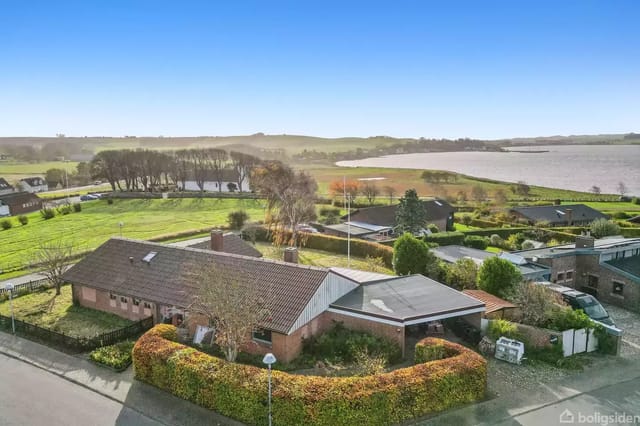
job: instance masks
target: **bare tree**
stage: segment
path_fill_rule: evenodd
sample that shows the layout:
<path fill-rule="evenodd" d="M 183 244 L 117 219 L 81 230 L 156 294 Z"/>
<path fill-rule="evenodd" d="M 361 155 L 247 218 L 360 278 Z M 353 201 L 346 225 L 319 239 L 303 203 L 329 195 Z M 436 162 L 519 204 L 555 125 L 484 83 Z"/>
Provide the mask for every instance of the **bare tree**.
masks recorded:
<path fill-rule="evenodd" d="M 60 239 L 56 239 L 49 242 L 40 243 L 34 254 L 34 263 L 43 267 L 43 273 L 50 285 L 55 287 L 57 296 L 61 294 L 61 286 L 63 282 L 62 275 L 66 270 L 69 262 L 75 251 L 75 244 L 66 242 Z"/>
<path fill-rule="evenodd" d="M 393 202 L 393 198 L 396 193 L 396 189 L 392 186 L 388 185 L 383 188 L 384 193 L 389 197 L 389 204 L 392 204 Z"/>
<path fill-rule="evenodd" d="M 257 277 L 245 273 L 232 267 L 213 263 L 199 265 L 193 265 L 189 268 L 194 287 L 192 304 L 188 307 L 188 312 L 205 316 L 215 330 L 215 340 L 224 352 L 227 361 L 234 362 L 241 347 L 251 341 L 251 334 L 259 329 L 270 318 L 270 308 L 272 304 L 272 291 L 259 282 Z"/>
<path fill-rule="evenodd" d="M 485 189 L 481 186 L 479 185 L 475 185 L 472 187 L 471 194 L 472 198 L 476 201 L 482 201 L 486 199 L 487 197 L 487 193 Z"/>
<path fill-rule="evenodd" d="M 228 159 L 228 154 L 225 150 L 216 148 L 211 148 L 207 150 L 208 161 L 213 172 L 217 183 L 218 191 L 222 193 L 222 186 L 224 167 Z"/>
<path fill-rule="evenodd" d="M 272 232 L 278 237 L 274 242 L 278 244 L 285 242 L 283 236 L 288 228 L 291 232 L 291 236 L 288 242 L 292 247 L 297 244 L 298 225 L 316 219 L 315 204 L 315 196 L 317 188 L 317 183 L 311 176 L 301 171 L 297 172 L 282 163 L 273 161 L 266 163 L 254 169 L 251 175 L 251 186 L 267 199 L 267 216 L 266 220 Z"/>
<path fill-rule="evenodd" d="M 601 188 L 599 186 L 593 185 L 590 190 L 593 194 L 597 195 L 601 194 Z"/>
<path fill-rule="evenodd" d="M 239 191 L 242 193 L 243 183 L 250 175 L 251 171 L 254 167 L 260 163 L 260 159 L 252 155 L 234 151 L 230 151 L 230 157 L 233 167 L 236 172 L 237 178 L 237 186 Z"/>
<path fill-rule="evenodd" d="M 373 205 L 377 196 L 378 196 L 380 192 L 378 188 L 374 182 L 366 181 L 361 185 L 361 192 L 365 197 L 368 201 L 370 205 Z"/>
<path fill-rule="evenodd" d="M 624 196 L 628 191 L 628 189 L 625 183 L 621 181 L 617 184 L 616 188 L 617 192 L 622 196 Z"/>

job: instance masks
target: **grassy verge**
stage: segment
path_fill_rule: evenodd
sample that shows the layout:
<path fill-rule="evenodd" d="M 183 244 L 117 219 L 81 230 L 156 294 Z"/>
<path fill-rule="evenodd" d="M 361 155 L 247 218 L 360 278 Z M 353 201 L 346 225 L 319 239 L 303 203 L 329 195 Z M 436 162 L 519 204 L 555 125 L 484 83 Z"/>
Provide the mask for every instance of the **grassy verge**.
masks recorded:
<path fill-rule="evenodd" d="M 130 321 L 112 314 L 83 307 L 72 305 L 71 285 L 63 286 L 61 296 L 55 296 L 55 290 L 52 289 L 15 298 L 13 302 L 13 309 L 15 317 L 20 320 L 61 333 L 67 334 L 76 337 L 84 337 L 89 338 L 107 332 L 122 328 L 130 324 Z M 8 300 L 0 303 L 0 314 L 10 317 L 10 304 Z"/>

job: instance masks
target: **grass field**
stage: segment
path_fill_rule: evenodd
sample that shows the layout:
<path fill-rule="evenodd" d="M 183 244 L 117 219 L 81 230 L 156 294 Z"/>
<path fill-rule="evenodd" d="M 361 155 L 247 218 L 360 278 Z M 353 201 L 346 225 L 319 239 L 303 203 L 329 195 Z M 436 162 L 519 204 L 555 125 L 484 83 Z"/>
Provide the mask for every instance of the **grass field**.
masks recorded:
<path fill-rule="evenodd" d="M 306 265 L 328 267 L 349 267 L 349 263 L 346 255 L 332 253 L 316 250 L 303 248 L 299 250 L 299 263 Z M 382 273 L 393 274 L 392 270 L 379 264 L 375 264 L 362 258 L 351 256 L 350 268 Z M 256 247 L 263 255 L 266 259 L 283 260 L 284 254 L 284 247 L 276 247 L 269 243 L 263 242 L 257 242 Z"/>
<path fill-rule="evenodd" d="M 47 170 L 53 168 L 65 169 L 69 172 L 75 171 L 77 166 L 78 162 L 70 162 L 56 161 L 35 163 L 11 162 L 2 161 L 0 164 L 0 176 L 7 180 L 12 185 L 20 179 L 32 176 L 44 176 Z"/>
<path fill-rule="evenodd" d="M 604 212 L 635 212 L 640 215 L 640 205 L 629 202 L 617 202 L 584 202 L 584 204 L 594 209 Z M 562 204 L 572 204 L 574 203 L 568 202 L 562 202 Z"/>
<path fill-rule="evenodd" d="M 137 239 L 147 239 L 152 237 L 181 231 L 226 225 L 228 212 L 243 208 L 249 215 L 251 220 L 263 220 L 264 213 L 259 201 L 254 200 L 204 199 L 134 200 L 116 200 L 109 206 L 106 200 L 82 202 L 82 212 L 60 216 L 44 221 L 38 213 L 29 214 L 29 223 L 25 226 L 19 225 L 16 218 L 11 218 L 14 223 L 14 228 L 0 231 L 0 269 L 8 270 L 17 266 L 30 263 L 33 251 L 37 248 L 40 241 L 62 240 L 75 243 L 80 251 L 93 249 L 111 237 L 120 235 L 119 223 L 122 222 L 122 236 Z"/>
<path fill-rule="evenodd" d="M 52 289 L 15 298 L 13 302 L 13 309 L 16 318 L 23 321 L 45 328 L 77 337 L 84 337 L 89 338 L 107 332 L 122 328 L 130 324 L 130 321 L 112 314 L 78 306 L 74 306 L 72 302 L 71 285 L 62 286 L 62 294 L 55 297 L 55 290 Z M 10 306 L 9 301 L 5 301 L 0 304 L 0 314 L 10 317 Z"/>
<path fill-rule="evenodd" d="M 374 168 L 358 167 L 354 168 L 330 166 L 304 166 L 304 170 L 308 172 L 317 180 L 320 193 L 327 194 L 331 181 L 342 181 L 343 176 L 350 180 L 366 178 L 385 178 L 375 183 L 379 189 L 389 185 L 396 190 L 396 197 L 401 197 L 406 189 L 415 188 L 420 196 L 437 196 L 443 198 L 448 195 L 455 196 L 461 191 L 465 192 L 469 200 L 471 200 L 471 191 L 474 186 L 481 186 L 491 198 L 495 196 L 496 191 L 502 190 L 507 198 L 517 198 L 512 192 L 510 183 L 485 180 L 463 175 L 459 175 L 457 182 L 439 184 L 427 183 L 420 177 L 423 170 L 407 169 Z M 527 198 L 534 199 L 538 198 L 551 200 L 560 199 L 568 200 L 575 199 L 614 199 L 618 197 L 611 195 L 603 195 L 595 196 L 594 194 L 560 189 L 531 186 L 531 190 Z M 378 200 L 384 200 L 385 196 L 382 190 Z"/>

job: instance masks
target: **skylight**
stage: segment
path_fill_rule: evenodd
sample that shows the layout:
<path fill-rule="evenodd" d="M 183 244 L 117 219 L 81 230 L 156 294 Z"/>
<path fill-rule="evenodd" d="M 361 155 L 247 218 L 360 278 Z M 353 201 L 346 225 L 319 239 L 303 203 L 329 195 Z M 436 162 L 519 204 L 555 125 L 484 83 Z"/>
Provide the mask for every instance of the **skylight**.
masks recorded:
<path fill-rule="evenodd" d="M 442 203 L 436 200 L 435 203 L 436 205 L 440 206 L 444 205 Z"/>
<path fill-rule="evenodd" d="M 143 262 L 150 263 L 153 258 L 157 255 L 157 252 L 151 251 L 153 252 L 149 252 L 143 259 Z"/>

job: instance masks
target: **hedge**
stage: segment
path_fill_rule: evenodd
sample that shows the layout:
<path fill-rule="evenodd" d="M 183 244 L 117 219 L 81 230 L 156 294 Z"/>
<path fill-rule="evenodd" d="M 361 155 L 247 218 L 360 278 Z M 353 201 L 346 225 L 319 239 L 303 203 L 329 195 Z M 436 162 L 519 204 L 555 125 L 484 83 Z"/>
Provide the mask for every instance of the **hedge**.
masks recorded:
<path fill-rule="evenodd" d="M 430 243 L 435 243 L 441 246 L 452 245 L 462 245 L 465 237 L 465 234 L 461 232 L 438 232 L 440 233 L 430 234 L 424 237 L 425 242 Z"/>
<path fill-rule="evenodd" d="M 463 346 L 439 339 L 427 338 L 419 344 L 442 346 L 453 355 L 448 358 L 419 364 L 378 375 L 358 377 L 323 377 L 288 374 L 280 371 L 272 371 L 273 423 L 284 425 L 389 425 L 440 411 L 461 404 L 472 402 L 484 397 L 486 386 L 486 361 L 479 355 Z M 158 325 L 143 335 L 136 344 L 133 351 L 135 374 L 137 379 L 168 391 L 175 395 L 227 416 L 252 425 L 267 424 L 267 370 L 252 366 L 227 362 L 175 342 L 175 327 L 168 325 Z"/>

